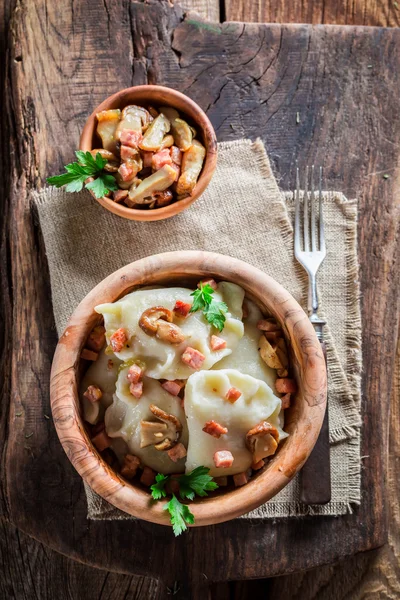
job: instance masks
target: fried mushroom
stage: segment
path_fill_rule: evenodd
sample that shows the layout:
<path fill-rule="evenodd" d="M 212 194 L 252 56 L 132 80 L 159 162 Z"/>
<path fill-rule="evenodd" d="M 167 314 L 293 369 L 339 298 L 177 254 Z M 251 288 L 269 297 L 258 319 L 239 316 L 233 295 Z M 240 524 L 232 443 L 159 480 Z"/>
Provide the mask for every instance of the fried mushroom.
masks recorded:
<path fill-rule="evenodd" d="M 158 450 L 162 451 L 171 449 L 178 441 L 182 432 L 182 425 L 178 418 L 171 414 L 167 413 L 152 403 L 149 408 L 158 421 L 141 421 L 141 440 L 140 444 L 142 448 L 152 445 Z"/>
<path fill-rule="evenodd" d="M 263 459 L 274 454 L 278 446 L 279 438 L 279 434 L 276 428 L 266 421 L 263 421 L 248 431 L 246 435 L 246 446 L 253 455 L 253 463 L 257 463 Z"/>

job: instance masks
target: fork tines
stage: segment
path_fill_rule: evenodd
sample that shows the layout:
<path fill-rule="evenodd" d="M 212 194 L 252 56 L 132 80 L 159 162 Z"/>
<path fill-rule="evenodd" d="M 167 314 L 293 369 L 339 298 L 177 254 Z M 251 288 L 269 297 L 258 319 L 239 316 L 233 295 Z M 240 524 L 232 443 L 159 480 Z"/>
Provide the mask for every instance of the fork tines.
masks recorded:
<path fill-rule="evenodd" d="M 296 166 L 296 189 L 294 194 L 295 200 L 295 254 L 298 259 L 301 252 L 323 253 L 324 257 L 326 253 L 323 218 L 322 176 L 322 167 L 319 168 L 318 201 L 318 216 L 316 213 L 316 202 L 314 164 L 311 167 L 311 179 L 309 173 L 310 169 L 307 165 L 305 169 L 303 203 L 303 219 L 301 219 L 301 205 L 300 190 L 301 186 L 299 168 Z M 318 235 L 317 232 L 317 220 L 318 222 Z M 310 244 L 310 233 L 311 235 L 311 247 Z"/>

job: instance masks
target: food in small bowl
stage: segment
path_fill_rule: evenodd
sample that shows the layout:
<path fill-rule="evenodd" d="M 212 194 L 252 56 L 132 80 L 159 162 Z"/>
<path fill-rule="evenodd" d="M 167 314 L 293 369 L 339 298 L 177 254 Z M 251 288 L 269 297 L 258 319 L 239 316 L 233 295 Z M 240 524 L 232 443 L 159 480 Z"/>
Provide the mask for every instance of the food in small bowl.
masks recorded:
<path fill-rule="evenodd" d="M 59 342 L 52 370 L 52 410 L 60 438 L 73 463 L 92 488 L 116 506 L 136 516 L 164 524 L 169 520 L 162 508 L 167 507 L 176 535 L 188 526 L 219 522 L 247 512 L 270 498 L 292 478 L 310 453 L 321 426 L 326 400 L 326 376 L 325 365 L 318 341 L 306 315 L 286 291 L 263 273 L 235 259 L 204 252 L 175 252 L 144 259 L 126 267 L 105 280 L 79 306 Z"/>

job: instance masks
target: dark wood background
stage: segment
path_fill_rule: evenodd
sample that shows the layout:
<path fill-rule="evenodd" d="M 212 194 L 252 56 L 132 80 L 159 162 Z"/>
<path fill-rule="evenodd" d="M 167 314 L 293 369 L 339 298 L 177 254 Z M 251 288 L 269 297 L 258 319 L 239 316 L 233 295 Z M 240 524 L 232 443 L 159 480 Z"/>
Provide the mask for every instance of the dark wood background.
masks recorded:
<path fill-rule="evenodd" d="M 315 554 L 303 555 L 310 545 L 307 535 L 317 535 L 309 524 L 279 528 L 278 552 L 268 554 L 258 537 L 237 526 L 243 542 L 221 548 L 220 565 L 207 565 L 206 545 L 221 542 L 221 530 L 206 532 L 177 545 L 176 564 L 201 573 L 201 564 L 221 573 L 220 579 L 284 572 L 326 561 L 360 548 L 383 544 L 386 536 L 384 499 L 389 495 L 389 544 L 382 549 L 353 557 L 338 565 L 263 581 L 211 584 L 197 579 L 197 589 L 180 589 L 174 597 L 246 598 L 250 597 L 307 598 L 395 598 L 400 596 L 399 573 L 399 371 L 393 376 L 398 319 L 398 274 L 395 261 L 398 250 L 398 144 L 400 125 L 398 116 L 400 31 L 272 26 L 228 25 L 223 37 L 212 24 L 199 28 L 187 22 L 170 35 L 181 19 L 179 11 L 152 3 L 152 20 L 148 8 L 126 2 L 77 2 L 62 7 L 54 1 L 2 1 L 4 35 L 0 39 L 7 61 L 1 63 L 2 108 L 2 192 L 1 283 L 2 401 L 0 408 L 2 516 L 0 596 L 7 598 L 165 598 L 176 574 L 160 582 L 163 558 L 156 540 L 164 541 L 165 531 L 143 524 L 132 538 L 132 528 L 86 523 L 81 483 L 60 450 L 48 413 L 48 374 L 56 339 L 50 301 L 46 263 L 40 231 L 26 203 L 26 192 L 69 160 L 89 110 L 113 90 L 142 82 L 166 83 L 184 90 L 206 108 L 221 140 L 260 133 L 268 143 L 274 166 L 284 188 L 291 182 L 294 158 L 317 162 L 321 145 L 328 151 L 324 161 L 331 185 L 360 198 L 360 253 L 362 265 L 363 314 L 372 317 L 364 331 L 365 371 L 363 386 L 365 431 L 371 432 L 363 445 L 363 454 L 373 457 L 364 461 L 365 505 L 373 507 L 361 523 L 355 515 L 342 520 L 335 537 L 329 537 L 330 525 L 320 522 Z M 220 19 L 310 21 L 325 24 L 330 17 L 340 23 L 397 25 L 397 5 L 362 1 L 342 10 L 333 2 L 306 3 L 260 2 L 197 2 L 197 8 Z M 81 564 L 50 550 L 49 546 L 87 562 L 133 573 L 154 573 L 154 579 L 103 571 Z M 380 460 L 388 432 L 388 398 L 392 389 L 388 481 Z M 136 553 L 135 565 L 131 563 L 131 546 L 148 546 L 147 539 L 154 538 L 153 555 Z M 301 537 L 293 545 L 289 531 Z M 296 112 L 300 113 L 300 126 L 296 126 Z"/>

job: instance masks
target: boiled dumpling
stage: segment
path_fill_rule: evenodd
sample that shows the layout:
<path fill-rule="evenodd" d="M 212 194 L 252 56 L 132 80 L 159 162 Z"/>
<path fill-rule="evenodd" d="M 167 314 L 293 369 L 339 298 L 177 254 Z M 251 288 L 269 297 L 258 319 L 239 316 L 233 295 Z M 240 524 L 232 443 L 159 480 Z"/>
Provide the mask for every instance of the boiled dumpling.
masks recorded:
<path fill-rule="evenodd" d="M 248 309 L 248 315 L 244 321 L 244 334 L 238 345 L 229 356 L 225 357 L 213 366 L 212 369 L 236 369 L 243 373 L 264 381 L 273 389 L 277 375 L 275 370 L 266 365 L 260 355 L 258 348 L 258 344 L 261 333 L 257 326 L 257 322 L 264 317 L 258 307 L 251 301 L 246 298 L 246 302 Z"/>
<path fill-rule="evenodd" d="M 118 358 L 113 355 L 107 355 L 104 350 L 100 352 L 97 360 L 91 364 L 83 378 L 80 387 L 80 393 L 83 409 L 84 420 L 92 424 L 96 423 L 103 417 L 105 409 L 112 404 L 114 394 L 118 375 L 118 369 L 121 362 Z M 82 395 L 91 384 L 100 388 L 102 392 L 102 399 L 98 402 L 91 402 Z"/>
<path fill-rule="evenodd" d="M 202 371 L 195 373 L 188 379 L 185 390 L 185 405 L 189 434 L 189 444 L 186 465 L 186 472 L 203 465 L 210 468 L 210 475 L 215 477 L 235 474 L 246 471 L 252 464 L 252 455 L 246 447 L 245 440 L 246 433 L 265 419 L 279 431 L 279 441 L 288 436 L 280 427 L 279 416 L 281 401 L 265 382 L 233 369 L 223 370 Z M 214 453 L 220 450 L 229 450 L 234 458 L 232 466 L 227 468 L 217 468 L 214 463 Z M 203 431 L 205 424 L 213 419 L 229 431 L 218 439 Z M 241 395 L 233 404 L 224 398 L 230 388 L 237 388 Z"/>
<path fill-rule="evenodd" d="M 193 373 L 193 369 L 182 362 L 181 357 L 188 345 L 201 353 L 206 357 L 201 369 L 208 369 L 235 349 L 243 334 L 243 324 L 241 320 L 241 308 L 245 291 L 235 284 L 224 282 L 219 284 L 214 296 L 217 301 L 226 301 L 230 312 L 226 316 L 224 330 L 219 333 L 207 322 L 202 312 L 191 313 L 184 319 L 175 319 L 175 323 L 180 327 L 185 337 L 184 341 L 178 344 L 172 344 L 145 333 L 139 326 L 139 320 L 144 311 L 152 307 L 163 307 L 172 311 L 177 300 L 192 304 L 191 290 L 186 288 L 169 288 L 134 291 L 115 303 L 102 304 L 96 307 L 96 311 L 104 316 L 107 342 L 115 331 L 122 328 L 127 332 L 128 341 L 120 352 L 115 353 L 122 361 L 133 357 L 144 363 L 146 376 L 156 379 L 185 379 Z M 210 347 L 211 334 L 216 334 L 227 342 L 227 347 L 213 352 Z"/>
<path fill-rule="evenodd" d="M 150 409 L 150 405 L 155 405 L 165 412 L 178 418 L 182 426 L 182 433 L 179 440 L 186 448 L 188 444 L 188 435 L 186 421 L 180 398 L 167 392 L 161 387 L 161 383 L 147 377 L 143 378 L 143 393 L 139 401 L 129 393 L 129 383 L 127 376 L 129 365 L 120 369 L 113 402 L 106 412 L 105 417 L 105 424 L 108 435 L 112 438 L 121 438 L 126 442 L 130 453 L 138 457 L 146 465 L 158 472 L 167 473 L 176 473 L 184 471 L 185 459 L 181 459 L 177 462 L 173 462 L 165 451 L 155 449 L 153 445 L 141 448 L 141 421 L 158 421 Z"/>

